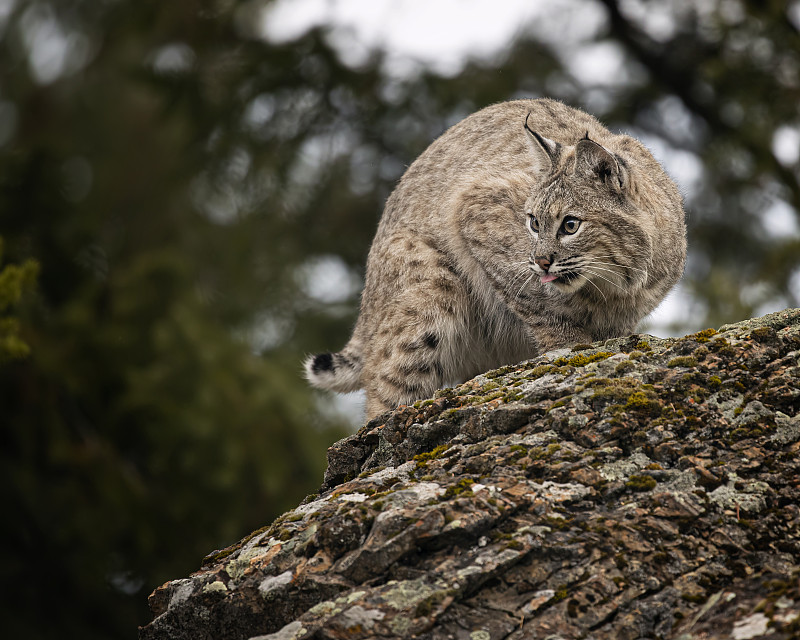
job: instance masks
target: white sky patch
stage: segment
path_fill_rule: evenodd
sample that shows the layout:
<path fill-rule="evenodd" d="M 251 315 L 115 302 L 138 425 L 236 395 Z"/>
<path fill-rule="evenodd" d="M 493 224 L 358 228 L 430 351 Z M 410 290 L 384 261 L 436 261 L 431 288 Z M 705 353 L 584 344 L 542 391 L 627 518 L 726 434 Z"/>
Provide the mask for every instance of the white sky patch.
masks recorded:
<path fill-rule="evenodd" d="M 190 189 L 190 196 L 194 206 L 211 220 L 219 224 L 229 223 L 235 220 L 240 209 L 239 200 L 241 195 L 239 191 L 230 184 L 218 185 L 214 184 L 207 175 L 201 175 L 194 179 Z"/>
<path fill-rule="evenodd" d="M 31 5 L 22 15 L 19 24 L 23 41 L 27 49 L 29 65 L 35 81 L 40 84 L 49 84 L 60 77 L 77 71 L 87 64 L 91 55 L 91 45 L 86 35 L 74 30 L 68 31 L 66 27 L 60 23 L 49 4 L 37 3 Z M 1 13 L 9 5 L 4 2 Z"/>
<path fill-rule="evenodd" d="M 356 66 L 364 61 L 370 50 L 383 49 L 388 53 L 388 71 L 395 75 L 405 75 L 425 65 L 444 75 L 454 75 L 460 71 L 468 59 L 492 57 L 510 46 L 516 37 L 528 27 L 534 27 L 546 20 L 549 31 L 577 33 L 578 37 L 588 37 L 594 33 L 602 10 L 584 0 L 554 0 L 547 2 L 524 0 L 440 0 L 395 0 L 390 3 L 371 0 L 279 0 L 264 9 L 261 33 L 271 42 L 284 42 L 296 39 L 312 27 L 324 25 L 333 28 L 332 41 L 345 62 Z"/>
<path fill-rule="evenodd" d="M 654 311 L 641 322 L 639 330 L 652 334 L 658 337 L 680 337 L 693 328 L 686 328 L 686 322 L 688 318 L 705 317 L 705 311 L 703 303 L 690 294 L 682 282 L 679 282 Z M 703 327 L 696 327 L 697 331 Z"/>
<path fill-rule="evenodd" d="M 272 118 L 276 111 L 276 100 L 274 96 L 270 94 L 262 94 L 253 99 L 248 105 L 244 114 L 244 120 L 247 126 L 254 131 L 257 131 L 266 125 Z"/>
<path fill-rule="evenodd" d="M 364 390 L 346 394 L 334 393 L 325 393 L 321 392 L 316 403 L 316 408 L 318 412 L 334 420 L 341 420 L 347 423 L 355 431 L 365 423 L 365 415 L 366 395 Z"/>
<path fill-rule="evenodd" d="M 787 16 L 792 24 L 798 29 L 800 29 L 800 0 L 796 0 L 791 3 L 787 9 Z"/>
<path fill-rule="evenodd" d="M 796 210 L 784 200 L 780 199 L 776 199 L 761 213 L 760 220 L 764 229 L 770 237 L 783 239 L 796 238 L 800 235 L 800 227 Z"/>
<path fill-rule="evenodd" d="M 784 310 L 793 305 L 783 296 L 777 296 L 769 299 L 765 302 L 757 306 L 754 311 L 753 317 L 757 317 Z"/>
<path fill-rule="evenodd" d="M 747 17 L 740 0 L 672 0 L 668 2 L 653 2 L 649 0 L 620 0 L 620 10 L 624 15 L 653 39 L 662 42 L 674 37 L 680 24 L 688 18 L 695 20 L 704 28 L 713 28 L 720 16 L 726 24 L 737 24 Z"/>
<path fill-rule="evenodd" d="M 10 16 L 16 5 L 16 0 L 0 0 L 0 38 L 4 34 L 7 23 Z"/>
<path fill-rule="evenodd" d="M 351 271 L 344 261 L 338 256 L 334 255 L 317 256 L 307 261 L 300 267 L 299 274 L 303 291 L 313 300 L 326 304 L 341 303 L 346 301 L 358 292 L 362 285 L 361 279 Z"/>
<path fill-rule="evenodd" d="M 800 268 L 796 268 L 792 273 L 789 279 L 788 287 L 795 301 L 800 301 Z"/>
<path fill-rule="evenodd" d="M 262 353 L 278 346 L 285 342 L 292 334 L 294 330 L 294 323 L 290 318 L 267 312 L 266 312 L 261 314 L 257 317 L 250 330 L 243 332 L 243 336 L 252 347 L 256 353 Z"/>
<path fill-rule="evenodd" d="M 600 42 L 581 47 L 570 56 L 565 59 L 568 68 L 577 81 L 585 86 L 614 85 L 627 82 L 630 75 L 626 67 L 624 53 L 618 45 L 612 42 Z"/>
<path fill-rule="evenodd" d="M 771 145 L 773 154 L 780 163 L 785 166 L 794 166 L 800 159 L 800 128 L 788 126 L 781 126 L 774 132 Z"/>
<path fill-rule="evenodd" d="M 770 288 L 768 284 L 764 282 L 755 282 L 741 287 L 739 296 L 741 301 L 746 305 L 756 305 L 765 299 L 770 290 Z"/>
<path fill-rule="evenodd" d="M 686 197 L 690 197 L 697 192 L 704 179 L 704 165 L 697 155 L 689 151 L 675 148 L 660 137 L 653 135 L 641 130 L 632 129 L 627 132 L 642 142 L 651 152 L 655 159 L 661 163 L 669 175 L 677 183 L 682 194 Z"/>
<path fill-rule="evenodd" d="M 165 45 L 156 50 L 150 57 L 150 63 L 155 71 L 160 74 L 169 75 L 174 75 L 187 72 L 193 67 L 196 57 L 193 49 L 184 43 L 180 42 Z"/>
<path fill-rule="evenodd" d="M 674 35 L 676 27 L 673 3 L 660 3 L 644 2 L 640 0 L 622 0 L 620 7 L 622 13 L 640 27 L 653 39 L 663 42 L 669 39 Z"/>
<path fill-rule="evenodd" d="M 671 94 L 659 99 L 654 105 L 658 120 L 660 120 L 663 130 L 668 131 L 677 139 L 683 139 L 689 142 L 693 142 L 697 137 L 701 135 L 698 129 L 697 117 L 692 115 L 680 98 Z"/>

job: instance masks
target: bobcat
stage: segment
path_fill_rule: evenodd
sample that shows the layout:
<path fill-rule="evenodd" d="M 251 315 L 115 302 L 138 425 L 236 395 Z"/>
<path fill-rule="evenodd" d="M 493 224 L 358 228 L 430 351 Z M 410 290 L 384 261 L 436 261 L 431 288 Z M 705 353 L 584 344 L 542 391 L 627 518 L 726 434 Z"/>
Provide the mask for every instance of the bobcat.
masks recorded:
<path fill-rule="evenodd" d="M 439 387 L 464 380 L 492 368 L 526 359 L 553 349 L 632 333 L 639 320 L 654 309 L 684 272 L 686 234 L 682 199 L 675 185 L 643 145 L 629 136 L 612 134 L 592 116 L 550 99 L 501 102 L 475 113 L 446 131 L 410 166 L 388 199 L 369 253 L 360 313 L 351 339 L 341 352 L 310 356 L 305 363 L 307 379 L 317 387 L 343 392 L 365 388 L 367 420 L 400 404 L 430 396 Z"/>

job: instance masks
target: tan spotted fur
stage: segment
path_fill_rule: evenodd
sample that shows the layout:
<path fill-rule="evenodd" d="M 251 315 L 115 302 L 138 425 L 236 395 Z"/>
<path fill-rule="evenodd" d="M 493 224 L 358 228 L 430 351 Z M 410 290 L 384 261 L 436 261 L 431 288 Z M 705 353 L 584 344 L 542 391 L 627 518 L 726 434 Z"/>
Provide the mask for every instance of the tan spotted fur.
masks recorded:
<path fill-rule="evenodd" d="M 627 135 L 612 134 L 590 115 L 552 100 L 521 100 L 493 105 L 473 114 L 444 133 L 410 166 L 387 202 L 370 251 L 360 313 L 351 339 L 340 353 L 312 356 L 306 363 L 307 376 L 314 385 L 338 391 L 366 388 L 368 419 L 400 404 L 428 397 L 440 386 L 462 381 L 488 369 L 530 358 L 552 349 L 628 334 L 653 310 L 682 275 L 686 250 L 684 214 L 681 197 L 674 183 L 642 144 Z M 536 256 L 553 257 L 548 273 L 561 275 L 556 282 L 541 282 L 546 272 L 535 261 Z M 580 219 L 577 233 L 563 233 L 564 217 Z M 535 218 L 539 233 L 531 230 Z"/>

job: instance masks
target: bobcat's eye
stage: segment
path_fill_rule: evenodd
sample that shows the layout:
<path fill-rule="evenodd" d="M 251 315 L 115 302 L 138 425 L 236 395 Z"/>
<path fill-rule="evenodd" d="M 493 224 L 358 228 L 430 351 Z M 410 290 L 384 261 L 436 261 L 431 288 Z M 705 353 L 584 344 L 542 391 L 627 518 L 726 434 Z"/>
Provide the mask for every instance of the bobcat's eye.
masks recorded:
<path fill-rule="evenodd" d="M 535 216 L 529 215 L 528 218 L 528 225 L 531 231 L 535 233 L 539 233 L 539 222 Z"/>
<path fill-rule="evenodd" d="M 570 235 L 576 232 L 580 226 L 582 220 L 572 217 L 566 217 L 562 223 L 561 228 L 562 233 Z"/>

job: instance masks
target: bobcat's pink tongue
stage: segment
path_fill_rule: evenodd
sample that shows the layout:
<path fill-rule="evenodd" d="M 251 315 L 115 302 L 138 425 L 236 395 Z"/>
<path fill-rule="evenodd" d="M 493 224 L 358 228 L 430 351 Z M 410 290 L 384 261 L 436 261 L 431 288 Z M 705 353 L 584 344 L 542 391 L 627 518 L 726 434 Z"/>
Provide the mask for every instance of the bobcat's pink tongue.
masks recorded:
<path fill-rule="evenodd" d="M 540 277 L 540 282 L 545 283 L 550 282 L 555 280 L 559 277 L 558 276 L 553 274 L 547 274 Z"/>

